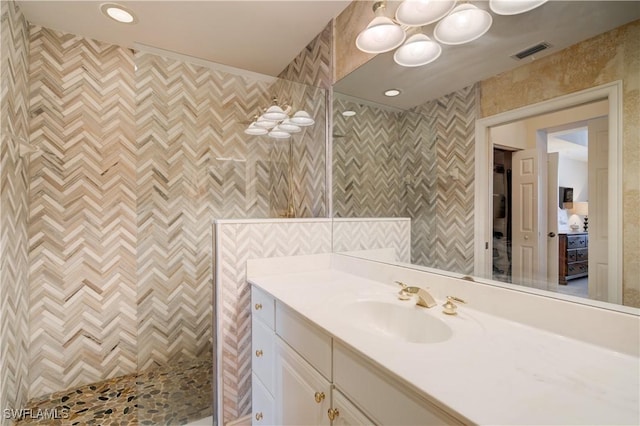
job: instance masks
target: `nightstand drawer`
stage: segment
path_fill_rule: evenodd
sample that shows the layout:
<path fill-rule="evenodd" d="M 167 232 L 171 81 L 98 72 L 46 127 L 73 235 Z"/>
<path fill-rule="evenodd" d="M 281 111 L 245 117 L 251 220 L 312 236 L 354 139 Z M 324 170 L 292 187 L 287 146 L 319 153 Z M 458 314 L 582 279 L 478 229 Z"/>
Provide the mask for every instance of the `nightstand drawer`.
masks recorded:
<path fill-rule="evenodd" d="M 579 250 L 575 250 L 576 258 L 575 260 L 578 261 L 587 261 L 588 259 L 588 249 L 577 249 Z"/>
<path fill-rule="evenodd" d="M 567 261 L 569 262 L 573 262 L 577 261 L 577 250 L 568 250 L 567 253 Z"/>
<path fill-rule="evenodd" d="M 567 245 L 569 249 L 578 248 L 583 248 L 587 247 L 587 237 L 584 235 L 568 235 L 567 238 Z"/>
<path fill-rule="evenodd" d="M 579 262 L 577 263 L 573 263 L 568 265 L 568 272 L 567 274 L 568 276 L 580 274 L 586 274 L 588 271 L 588 264 L 585 262 Z"/>

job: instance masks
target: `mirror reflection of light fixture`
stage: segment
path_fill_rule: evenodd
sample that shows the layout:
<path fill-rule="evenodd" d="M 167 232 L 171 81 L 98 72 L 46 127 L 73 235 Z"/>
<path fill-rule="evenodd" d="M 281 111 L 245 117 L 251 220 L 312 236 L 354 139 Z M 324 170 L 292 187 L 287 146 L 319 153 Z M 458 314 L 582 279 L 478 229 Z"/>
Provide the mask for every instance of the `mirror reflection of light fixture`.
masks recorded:
<path fill-rule="evenodd" d="M 471 4 L 466 3 L 455 7 L 450 14 L 438 22 L 434 31 L 434 38 L 441 43 L 449 45 L 455 45 L 464 44 L 476 40 L 487 32 L 492 24 L 492 17 L 490 13 Z"/>
<path fill-rule="evenodd" d="M 410 67 L 415 67 L 425 65 L 434 61 L 440 56 L 442 49 L 440 45 L 424 34 L 420 33 L 413 35 L 399 48 L 394 52 L 394 61 L 401 66 Z"/>
<path fill-rule="evenodd" d="M 412 26 L 422 26 L 430 24 L 441 19 L 449 13 L 455 6 L 457 0 L 441 0 L 437 1 L 431 0 L 405 0 L 399 5 L 395 15 L 397 21 L 403 25 Z"/>
<path fill-rule="evenodd" d="M 499 15 L 514 15 L 524 13 L 532 10 L 546 3 L 549 0 L 490 0 L 490 9 L 495 13 Z"/>
<path fill-rule="evenodd" d="M 269 107 L 265 109 L 261 109 L 262 115 L 256 115 L 251 123 L 244 131 L 245 134 L 256 136 L 266 135 L 276 139 L 285 139 L 291 137 L 291 134 L 300 132 L 302 126 L 311 126 L 316 122 L 305 110 L 297 111 L 290 119 L 289 115 L 292 110 L 291 106 L 279 104 L 277 98 L 273 98 L 273 104 Z"/>
<path fill-rule="evenodd" d="M 394 49 L 402 44 L 405 39 L 406 35 L 403 29 L 389 18 L 384 15 L 385 6 L 384 2 L 380 1 L 373 4 L 373 9 L 376 16 L 368 25 L 364 30 L 359 33 L 356 40 L 356 46 L 363 52 L 376 54 L 386 52 Z"/>

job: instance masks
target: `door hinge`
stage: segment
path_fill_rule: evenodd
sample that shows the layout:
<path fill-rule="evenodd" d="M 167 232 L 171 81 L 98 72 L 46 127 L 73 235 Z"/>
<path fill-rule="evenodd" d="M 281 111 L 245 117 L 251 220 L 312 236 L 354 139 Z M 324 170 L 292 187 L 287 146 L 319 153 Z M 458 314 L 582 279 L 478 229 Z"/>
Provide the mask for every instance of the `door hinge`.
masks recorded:
<path fill-rule="evenodd" d="M 485 249 L 488 250 L 489 248 L 489 243 L 487 242 L 485 242 Z"/>

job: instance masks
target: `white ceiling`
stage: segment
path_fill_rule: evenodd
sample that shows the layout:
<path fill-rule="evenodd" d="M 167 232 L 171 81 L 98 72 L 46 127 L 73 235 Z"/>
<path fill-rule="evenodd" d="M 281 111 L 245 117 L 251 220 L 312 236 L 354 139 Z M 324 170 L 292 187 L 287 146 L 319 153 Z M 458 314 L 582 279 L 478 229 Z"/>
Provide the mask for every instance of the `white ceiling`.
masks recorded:
<path fill-rule="evenodd" d="M 127 47 L 139 44 L 175 52 L 242 69 L 273 76 L 277 76 L 318 33 L 352 1 L 348 0 L 224 1 L 217 0 L 199 1 L 155 1 L 114 1 L 134 11 L 139 19 L 136 25 L 121 24 L 107 18 L 98 10 L 101 4 L 112 0 L 96 1 L 47 1 L 17 0 L 28 21 L 34 24 Z"/>
<path fill-rule="evenodd" d="M 533 57 L 539 58 L 556 52 L 576 43 L 640 18 L 640 1 L 552 1 L 530 12 L 513 16 L 500 16 L 493 14 L 493 26 L 484 36 L 473 42 L 458 46 L 443 46 L 442 54 L 438 60 L 425 66 L 413 68 L 400 67 L 393 60 L 393 51 L 378 55 L 367 63 L 338 82 L 334 87 L 335 91 L 372 102 L 402 109 L 410 108 L 531 61 L 532 57 L 519 61 L 514 60 L 510 56 L 524 49 L 543 41 L 549 42 L 553 47 Z M 403 92 L 395 98 L 384 97 L 383 92 L 390 88 L 398 88 Z M 489 10 L 488 1 L 471 1 L 481 8 Z M 432 37 L 434 24 L 422 28 L 425 34 Z M 389 3 L 387 16 L 391 16 L 395 8 Z"/>

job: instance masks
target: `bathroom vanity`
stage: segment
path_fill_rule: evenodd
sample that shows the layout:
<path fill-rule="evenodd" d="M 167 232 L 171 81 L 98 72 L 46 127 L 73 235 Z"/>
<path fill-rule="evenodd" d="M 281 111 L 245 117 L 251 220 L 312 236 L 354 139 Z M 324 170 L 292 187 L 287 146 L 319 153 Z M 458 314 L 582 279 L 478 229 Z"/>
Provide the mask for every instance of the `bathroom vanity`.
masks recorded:
<path fill-rule="evenodd" d="M 632 335 L 640 330 L 637 315 L 607 312 L 598 309 L 488 286 L 451 277 L 336 255 L 318 255 L 289 258 L 249 261 L 248 275 L 252 288 L 252 424 L 382 425 L 505 424 L 639 424 L 640 363 Z M 566 315 L 578 315 L 584 321 L 619 327 L 621 338 L 609 337 L 592 327 L 591 337 L 579 338 L 588 331 L 577 327 L 561 329 L 562 335 L 545 329 L 546 320 L 527 316 L 540 308 L 546 317 L 557 316 L 563 308 Z M 396 279 L 429 289 L 439 304 L 429 310 L 398 298 Z M 447 294 L 467 299 L 468 304 L 460 305 L 456 315 L 445 315 L 441 309 Z"/>

